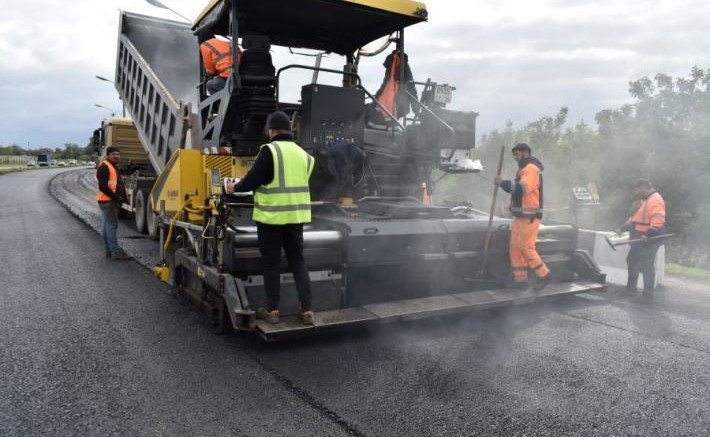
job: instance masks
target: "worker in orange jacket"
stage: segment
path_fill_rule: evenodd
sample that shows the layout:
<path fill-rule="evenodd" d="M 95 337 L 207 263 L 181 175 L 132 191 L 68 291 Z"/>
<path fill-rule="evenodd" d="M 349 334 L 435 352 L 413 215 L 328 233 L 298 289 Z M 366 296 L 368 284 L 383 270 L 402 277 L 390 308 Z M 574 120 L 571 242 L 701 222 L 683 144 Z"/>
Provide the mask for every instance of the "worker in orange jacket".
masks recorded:
<path fill-rule="evenodd" d="M 551 275 L 550 271 L 536 250 L 536 241 L 542 217 L 543 205 L 543 181 L 542 172 L 544 167 L 538 159 L 531 156 L 531 147 L 525 143 L 517 143 L 512 150 L 513 158 L 518 162 L 518 171 L 515 180 L 504 180 L 498 175 L 495 179 L 495 184 L 511 195 L 510 210 L 513 216 L 510 245 L 510 258 L 514 283 L 518 286 L 526 286 L 528 282 L 528 268 L 535 273 L 537 280 L 533 287 L 534 290 L 543 290 L 551 281 Z"/>
<path fill-rule="evenodd" d="M 627 257 L 628 275 L 626 289 L 636 292 L 639 274 L 643 274 L 643 290 L 642 299 L 648 301 L 652 300 L 655 283 L 655 258 L 662 241 L 655 238 L 665 234 L 666 222 L 666 211 L 664 199 L 653 187 L 650 181 L 646 179 L 638 179 L 634 185 L 634 194 L 639 200 L 634 212 L 627 222 L 619 229 L 617 233 L 628 231 L 632 240 L 640 240 L 640 242 L 632 243 Z"/>
<path fill-rule="evenodd" d="M 209 94 L 213 94 L 224 88 L 226 81 L 230 74 L 233 62 L 232 57 L 232 42 L 227 38 L 220 35 L 215 35 L 214 37 L 204 42 L 200 45 L 200 51 L 208 80 L 206 84 Z"/>

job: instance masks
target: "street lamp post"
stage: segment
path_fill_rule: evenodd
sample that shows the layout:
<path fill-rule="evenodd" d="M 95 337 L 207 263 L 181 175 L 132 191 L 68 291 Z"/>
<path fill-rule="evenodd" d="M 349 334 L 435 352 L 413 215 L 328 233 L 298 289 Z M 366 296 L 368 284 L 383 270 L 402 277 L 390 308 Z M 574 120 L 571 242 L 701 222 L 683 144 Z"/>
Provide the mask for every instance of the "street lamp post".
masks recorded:
<path fill-rule="evenodd" d="M 99 75 L 95 75 L 95 78 L 101 81 L 104 81 L 115 85 L 115 82 L 111 80 Z M 122 103 L 122 116 L 125 117 L 126 115 L 125 108 L 125 104 L 124 104 L 122 99 L 120 99 Z"/>
<path fill-rule="evenodd" d="M 116 115 L 115 114 L 113 110 L 109 108 L 95 103 L 94 106 L 100 108 L 107 110 L 110 112 L 112 117 Z"/>
<path fill-rule="evenodd" d="M 191 20 L 179 13 L 169 7 L 161 2 L 157 0 L 146 0 L 146 2 L 156 7 L 168 10 L 172 12 L 177 15 L 183 19 L 188 23 L 191 23 Z"/>

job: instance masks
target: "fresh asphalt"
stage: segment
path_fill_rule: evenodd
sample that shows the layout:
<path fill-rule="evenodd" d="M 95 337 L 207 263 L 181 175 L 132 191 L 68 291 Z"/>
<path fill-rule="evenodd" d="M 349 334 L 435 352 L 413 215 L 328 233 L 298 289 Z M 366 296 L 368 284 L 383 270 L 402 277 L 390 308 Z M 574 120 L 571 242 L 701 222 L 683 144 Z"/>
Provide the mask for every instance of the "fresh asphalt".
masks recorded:
<path fill-rule="evenodd" d="M 560 435 L 707 435 L 710 428 L 710 284 L 670 277 L 653 305 L 639 304 L 613 286 L 607 293 L 585 294 L 549 303 L 475 313 L 466 316 L 340 332 L 269 345 L 252 334 L 214 335 L 198 311 L 177 299 L 166 285 L 154 278 L 148 269 L 157 259 L 157 243 L 141 238 L 126 224 L 119 229 L 120 242 L 136 261 L 106 261 L 103 244 L 95 229 L 99 226 L 91 169 L 42 169 L 0 176 L 0 435 L 221 435 L 268 436 Z"/>

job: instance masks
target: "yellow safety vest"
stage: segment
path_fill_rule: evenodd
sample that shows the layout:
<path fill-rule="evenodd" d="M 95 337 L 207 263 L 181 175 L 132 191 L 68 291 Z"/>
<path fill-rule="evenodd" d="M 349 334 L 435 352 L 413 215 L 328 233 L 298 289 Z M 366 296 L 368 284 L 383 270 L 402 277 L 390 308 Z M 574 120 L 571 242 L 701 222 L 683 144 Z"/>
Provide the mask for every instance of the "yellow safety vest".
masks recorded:
<path fill-rule="evenodd" d="M 274 178 L 269 184 L 261 186 L 255 190 L 253 220 L 260 223 L 277 225 L 307 223 L 311 221 L 311 207 L 310 202 L 309 179 L 314 167 L 314 158 L 307 153 L 295 143 L 290 141 L 279 141 L 263 145 L 260 147 L 269 147 L 273 158 Z"/>

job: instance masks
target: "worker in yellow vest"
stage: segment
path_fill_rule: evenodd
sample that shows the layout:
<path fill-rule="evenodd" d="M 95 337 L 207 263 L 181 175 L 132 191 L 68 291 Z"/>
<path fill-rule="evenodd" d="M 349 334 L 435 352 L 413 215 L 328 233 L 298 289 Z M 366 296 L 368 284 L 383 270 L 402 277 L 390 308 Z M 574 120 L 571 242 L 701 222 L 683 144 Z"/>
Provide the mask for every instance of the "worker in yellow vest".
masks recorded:
<path fill-rule="evenodd" d="M 266 129 L 271 142 L 262 146 L 252 167 L 242 180 L 236 183 L 227 183 L 225 188 L 226 194 L 254 191 L 254 203 L 253 220 L 256 222 L 259 246 L 262 257 L 263 274 L 266 293 L 266 307 L 257 309 L 257 317 L 271 323 L 279 323 L 280 273 L 280 255 L 282 246 L 286 255 L 289 267 L 293 274 L 301 305 L 300 316 L 302 323 L 312 326 L 314 314 L 311 309 L 311 295 L 309 275 L 303 256 L 303 224 L 311 221 L 311 213 L 309 179 L 314 167 L 314 159 L 293 141 L 289 117 L 284 112 L 276 111 L 267 118 Z"/>
<path fill-rule="evenodd" d="M 112 146 L 106 147 L 106 158 L 97 165 L 96 177 L 98 184 L 98 190 L 97 199 L 102 215 L 102 235 L 105 245 L 106 257 L 115 260 L 125 260 L 132 258 L 121 249 L 118 243 L 117 238 L 118 216 L 122 201 L 125 197 L 125 190 L 122 178 L 116 167 L 120 159 L 120 150 Z"/>

